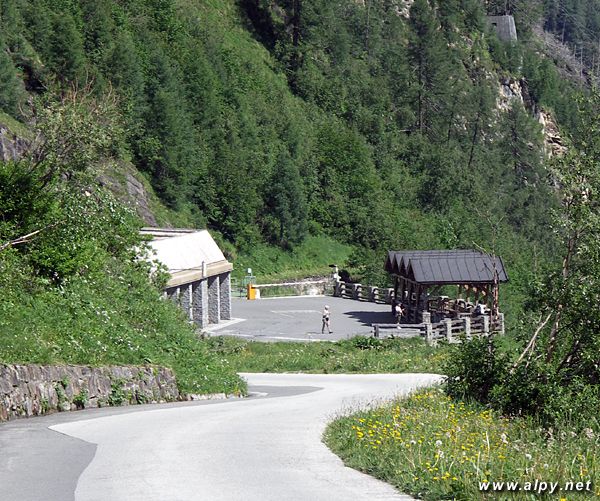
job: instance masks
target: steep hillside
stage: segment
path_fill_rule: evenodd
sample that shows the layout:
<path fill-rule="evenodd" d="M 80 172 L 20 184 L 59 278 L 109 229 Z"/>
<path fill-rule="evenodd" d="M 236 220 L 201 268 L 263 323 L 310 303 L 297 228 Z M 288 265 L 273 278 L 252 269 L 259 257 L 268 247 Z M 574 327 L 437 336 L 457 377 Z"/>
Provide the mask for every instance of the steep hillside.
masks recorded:
<path fill-rule="evenodd" d="M 383 281 L 380 256 L 389 248 L 479 246 L 497 251 L 507 259 L 513 279 L 513 298 L 532 271 L 532 254 L 540 264 L 553 251 L 546 229 L 554 199 L 546 178 L 544 145 L 538 116 L 572 128 L 577 124 L 572 85 L 561 79 L 552 61 L 529 43 L 506 44 L 499 41 L 487 23 L 484 2 L 476 0 L 384 1 L 266 0 L 5 0 L 1 1 L 0 106 L 8 114 L 24 123 L 36 124 L 45 99 L 62 97 L 70 90 L 113 102 L 116 115 L 112 161 L 95 164 L 118 166 L 117 173 L 99 176 L 109 184 L 135 178 L 131 165 L 141 172 L 169 211 L 158 218 L 209 227 L 242 254 L 258 246 L 274 246 L 288 252 L 308 236 L 326 235 L 355 248 L 349 264 L 366 281 Z M 517 11 L 518 28 L 525 42 L 544 12 L 532 9 Z M 151 222 L 158 205 L 145 204 L 142 211 Z M 505 91 L 513 85 L 520 88 L 520 95 Z M 144 182 L 129 183 L 134 193 Z"/>

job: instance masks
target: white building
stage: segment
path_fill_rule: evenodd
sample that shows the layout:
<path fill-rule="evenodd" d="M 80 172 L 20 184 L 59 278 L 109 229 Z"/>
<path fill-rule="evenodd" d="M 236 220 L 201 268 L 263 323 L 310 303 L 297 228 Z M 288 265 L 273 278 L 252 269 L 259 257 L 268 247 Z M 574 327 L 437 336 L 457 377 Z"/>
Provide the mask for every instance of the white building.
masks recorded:
<path fill-rule="evenodd" d="M 170 275 L 165 290 L 165 294 L 180 305 L 190 319 L 200 328 L 226 320 L 231 319 L 231 283 L 230 276 L 233 266 L 225 257 L 207 230 L 143 228 L 140 234 L 151 236 L 149 244 L 155 253 L 154 258 L 166 266 Z"/>

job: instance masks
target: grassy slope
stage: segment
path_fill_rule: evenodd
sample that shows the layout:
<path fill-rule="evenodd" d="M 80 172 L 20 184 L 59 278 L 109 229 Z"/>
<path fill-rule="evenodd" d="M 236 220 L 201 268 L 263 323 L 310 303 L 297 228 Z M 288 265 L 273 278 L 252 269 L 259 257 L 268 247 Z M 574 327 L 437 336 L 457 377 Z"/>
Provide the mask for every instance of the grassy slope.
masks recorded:
<path fill-rule="evenodd" d="M 255 247 L 250 251 L 245 253 L 240 253 L 234 261 L 234 277 L 240 279 L 246 274 L 247 268 L 252 268 L 254 274 L 257 278 L 258 283 L 268 283 L 273 281 L 292 280 L 310 276 L 331 275 L 329 264 L 336 264 L 343 267 L 351 252 L 351 247 L 326 236 L 308 236 L 306 240 L 291 251 L 287 252 L 275 247 L 262 244 Z"/>
<path fill-rule="evenodd" d="M 429 389 L 379 409 L 362 411 L 347 417 L 341 417 L 329 425 L 324 437 L 325 442 L 349 466 L 363 471 L 394 485 L 400 490 L 417 496 L 426 501 L 448 499 L 467 501 L 478 499 L 539 499 L 539 493 L 484 493 L 479 490 L 479 482 L 506 481 L 519 482 L 524 487 L 526 482 L 558 482 L 563 487 L 567 481 L 590 482 L 593 490 L 581 493 L 575 498 L 571 492 L 556 492 L 548 499 L 587 499 L 600 495 L 600 490 L 596 482 L 600 475 L 600 438 L 589 430 L 577 434 L 568 428 L 553 430 L 550 436 L 543 436 L 540 428 L 530 421 L 522 419 L 506 420 L 493 412 L 472 404 L 453 401 L 439 389 Z"/>

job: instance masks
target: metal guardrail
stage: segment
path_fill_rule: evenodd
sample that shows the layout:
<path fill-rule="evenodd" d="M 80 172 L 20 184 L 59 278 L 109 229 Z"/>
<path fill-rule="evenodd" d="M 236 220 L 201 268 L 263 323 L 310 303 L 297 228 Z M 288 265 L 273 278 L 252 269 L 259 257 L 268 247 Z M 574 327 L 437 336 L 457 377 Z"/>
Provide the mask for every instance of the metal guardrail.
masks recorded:
<path fill-rule="evenodd" d="M 311 280 L 292 282 L 287 282 L 264 284 L 251 284 L 251 290 L 246 287 L 245 294 L 250 299 L 258 299 L 266 297 L 276 297 L 314 295 L 324 295 L 327 291 L 331 292 L 333 282 L 329 279 L 322 279 L 320 280 Z"/>

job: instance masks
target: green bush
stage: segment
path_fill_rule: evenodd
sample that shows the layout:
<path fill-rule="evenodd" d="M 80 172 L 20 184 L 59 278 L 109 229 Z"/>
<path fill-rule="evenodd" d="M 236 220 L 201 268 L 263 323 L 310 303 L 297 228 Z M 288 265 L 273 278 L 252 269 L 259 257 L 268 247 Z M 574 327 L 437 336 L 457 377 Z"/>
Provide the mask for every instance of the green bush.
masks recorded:
<path fill-rule="evenodd" d="M 507 358 L 498 350 L 497 343 L 494 339 L 482 338 L 476 338 L 467 342 L 464 339 L 458 349 L 454 350 L 444 366 L 443 371 L 447 377 L 445 385 L 447 394 L 455 398 L 474 398 L 483 403 L 488 403 L 490 399 L 490 394 L 493 388 L 504 380 L 507 370 Z"/>

